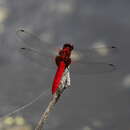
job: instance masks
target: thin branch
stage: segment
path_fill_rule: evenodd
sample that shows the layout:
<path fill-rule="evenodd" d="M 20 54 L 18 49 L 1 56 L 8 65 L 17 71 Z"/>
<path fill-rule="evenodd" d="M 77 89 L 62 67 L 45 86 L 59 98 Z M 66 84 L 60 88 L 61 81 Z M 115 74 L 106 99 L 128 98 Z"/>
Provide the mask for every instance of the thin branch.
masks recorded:
<path fill-rule="evenodd" d="M 70 74 L 68 68 L 66 68 L 66 69 L 63 76 L 60 84 L 58 90 L 57 88 L 57 92 L 52 96 L 51 102 L 50 100 L 49 104 L 46 109 L 41 116 L 41 118 L 38 123 L 35 129 L 36 130 L 42 130 L 43 127 L 48 118 L 49 114 L 52 110 L 54 107 L 54 106 L 58 101 L 63 92 L 66 88 L 70 87 Z"/>

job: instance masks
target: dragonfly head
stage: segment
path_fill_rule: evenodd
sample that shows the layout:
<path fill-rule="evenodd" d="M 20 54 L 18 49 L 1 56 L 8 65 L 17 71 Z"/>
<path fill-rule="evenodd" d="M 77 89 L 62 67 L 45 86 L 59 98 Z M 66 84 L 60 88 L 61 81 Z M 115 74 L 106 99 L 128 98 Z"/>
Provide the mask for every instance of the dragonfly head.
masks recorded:
<path fill-rule="evenodd" d="M 68 47 L 70 50 L 71 52 L 74 48 L 74 46 L 73 45 L 69 43 L 65 43 L 63 47 L 63 49 Z"/>
<path fill-rule="evenodd" d="M 70 43 L 65 43 L 63 47 L 64 48 L 59 51 L 59 55 L 64 59 L 65 58 L 69 58 L 71 56 L 71 52 L 73 49 L 74 48 L 73 45 L 69 44 Z"/>

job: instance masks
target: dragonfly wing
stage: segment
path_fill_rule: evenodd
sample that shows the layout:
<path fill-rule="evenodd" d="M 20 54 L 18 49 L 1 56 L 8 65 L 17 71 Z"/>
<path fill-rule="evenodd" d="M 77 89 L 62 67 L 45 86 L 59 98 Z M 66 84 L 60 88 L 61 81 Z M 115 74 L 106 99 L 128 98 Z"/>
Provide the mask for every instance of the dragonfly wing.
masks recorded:
<path fill-rule="evenodd" d="M 91 62 L 84 64 L 76 63 L 71 65 L 71 69 L 69 70 L 73 73 L 81 75 L 80 74 L 82 75 L 91 74 L 97 74 L 111 72 L 115 70 L 116 70 L 116 65 L 112 64 L 105 63 L 95 62 Z"/>
<path fill-rule="evenodd" d="M 56 64 L 55 66 L 53 59 L 50 57 L 46 57 L 46 54 L 45 56 L 43 52 L 43 54 L 40 52 L 36 50 L 35 49 L 22 47 L 23 48 L 20 48 L 19 52 L 28 59 L 32 62 L 42 66 L 43 67 L 47 69 L 54 68 L 56 68 Z"/>
<path fill-rule="evenodd" d="M 100 61 L 105 60 L 111 58 L 115 55 L 118 54 L 119 51 L 117 47 L 113 46 L 106 46 L 104 47 L 100 47 L 88 49 L 82 50 L 81 49 L 76 51 L 73 51 L 72 54 L 71 58 L 75 60 L 72 61 L 80 60 L 81 63 L 83 59 L 83 62 L 94 61 Z"/>
<path fill-rule="evenodd" d="M 49 44 L 48 44 L 44 42 L 37 36 L 35 34 L 28 30 L 22 29 L 18 29 L 16 32 L 16 33 L 18 37 L 18 39 L 19 37 L 21 41 L 24 42 L 24 43 L 27 47 L 36 49 L 40 51 L 44 51 L 45 54 L 46 52 L 50 47 Z"/>

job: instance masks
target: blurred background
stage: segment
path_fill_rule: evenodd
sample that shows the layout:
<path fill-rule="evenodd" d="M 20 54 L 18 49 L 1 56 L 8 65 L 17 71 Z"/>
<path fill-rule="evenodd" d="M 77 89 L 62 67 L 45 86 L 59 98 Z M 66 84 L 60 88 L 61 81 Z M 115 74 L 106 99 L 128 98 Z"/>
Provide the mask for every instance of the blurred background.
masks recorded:
<path fill-rule="evenodd" d="M 20 107 L 29 102 L 46 90 L 51 88 L 52 81 L 54 76 L 54 72 L 43 71 L 42 67 L 32 63 L 20 54 L 18 50 L 23 44 L 18 38 L 16 34 L 16 30 L 22 27 L 26 28 L 30 30 L 42 39 L 42 41 L 54 46 L 58 44 L 63 44 L 65 42 L 70 42 L 75 43 L 76 48 L 87 49 L 85 48 L 101 45 L 117 46 L 120 49 L 117 55 L 112 57 L 111 62 L 118 66 L 115 72 L 105 74 L 105 73 L 98 75 L 76 76 L 72 73 L 71 75 L 72 87 L 66 91 L 50 116 L 45 127 L 46 130 L 64 130 L 68 129 L 75 130 L 130 130 L 130 105 L 129 101 L 130 95 L 130 62 L 129 58 L 130 52 L 130 14 L 129 16 L 130 8 L 130 0 L 111 0 L 107 1 L 101 0 L 37 0 L 0 0 L 0 118 L 1 116 L 0 130 L 9 129 L 29 130 L 34 129 L 40 117 L 41 112 L 44 111 L 50 99 L 50 96 L 43 96 L 35 103 L 29 107 L 10 116 L 5 118 L 1 118 L 19 107 Z"/>

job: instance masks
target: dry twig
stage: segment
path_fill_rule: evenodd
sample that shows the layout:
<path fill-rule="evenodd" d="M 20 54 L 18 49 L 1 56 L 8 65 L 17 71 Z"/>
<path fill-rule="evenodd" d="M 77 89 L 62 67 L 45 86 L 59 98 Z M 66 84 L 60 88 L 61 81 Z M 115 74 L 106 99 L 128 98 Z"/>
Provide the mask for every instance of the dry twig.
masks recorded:
<path fill-rule="evenodd" d="M 68 68 L 66 68 L 66 69 L 63 76 L 60 84 L 58 90 L 57 88 L 57 92 L 52 96 L 51 102 L 50 100 L 49 104 L 44 112 L 41 116 L 41 118 L 38 123 L 35 129 L 36 130 L 42 130 L 43 127 L 45 123 L 48 118 L 49 114 L 52 110 L 53 109 L 55 104 L 56 104 L 63 92 L 67 87 L 70 87 L 70 74 Z"/>

